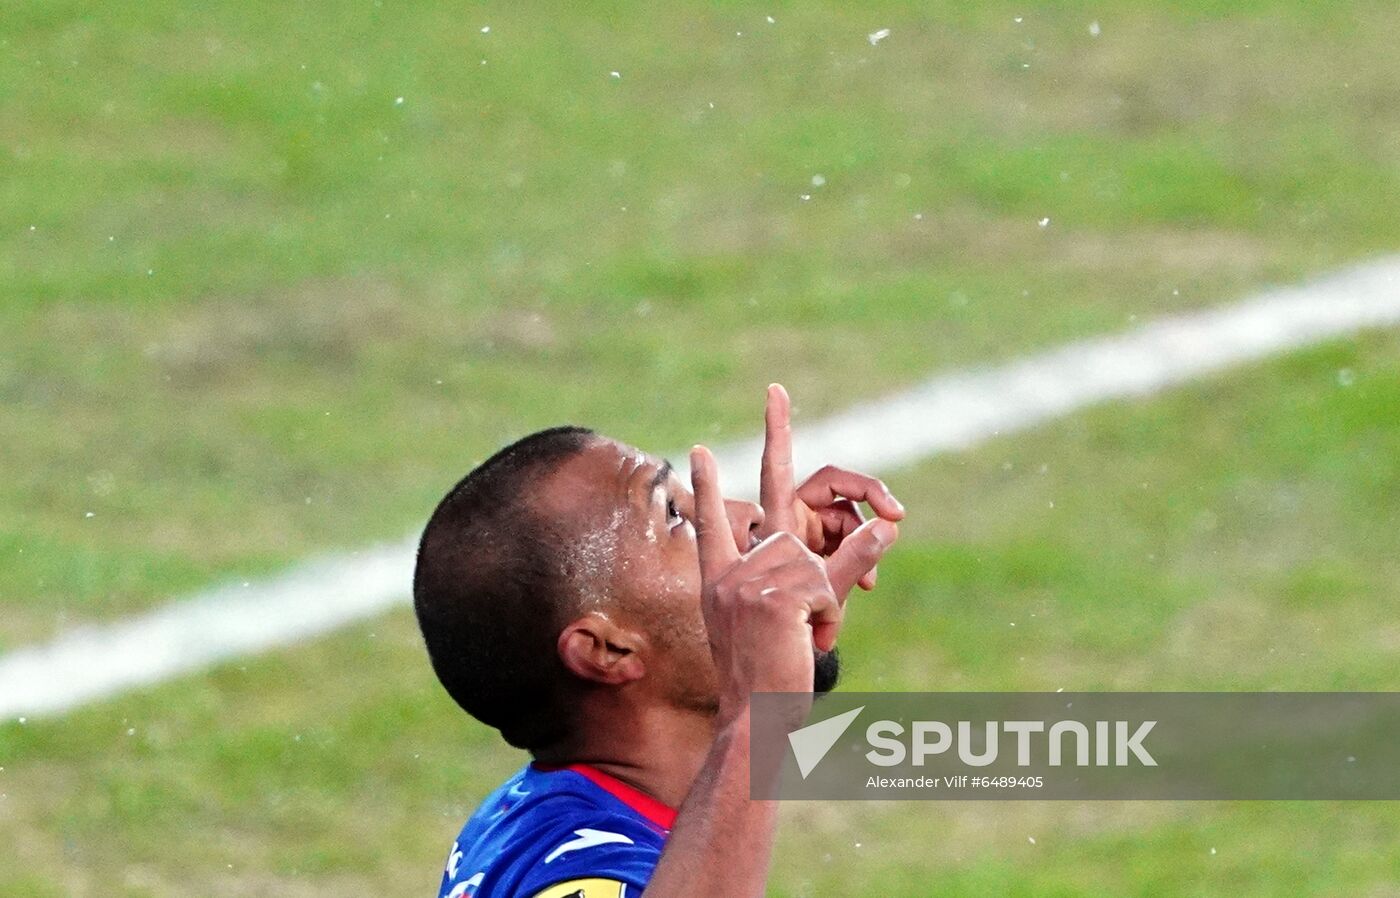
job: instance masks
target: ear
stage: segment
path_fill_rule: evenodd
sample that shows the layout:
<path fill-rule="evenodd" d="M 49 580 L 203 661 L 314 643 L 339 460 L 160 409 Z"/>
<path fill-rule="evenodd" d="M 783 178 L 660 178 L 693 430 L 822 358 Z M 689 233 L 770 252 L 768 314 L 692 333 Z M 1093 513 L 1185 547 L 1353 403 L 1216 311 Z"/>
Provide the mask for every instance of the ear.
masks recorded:
<path fill-rule="evenodd" d="M 645 666 L 641 658 L 641 651 L 648 643 L 638 631 L 620 625 L 601 613 L 592 612 L 568 624 L 558 636 L 557 650 L 561 660 L 571 673 L 588 682 L 618 686 L 641 679 L 645 674 Z"/>

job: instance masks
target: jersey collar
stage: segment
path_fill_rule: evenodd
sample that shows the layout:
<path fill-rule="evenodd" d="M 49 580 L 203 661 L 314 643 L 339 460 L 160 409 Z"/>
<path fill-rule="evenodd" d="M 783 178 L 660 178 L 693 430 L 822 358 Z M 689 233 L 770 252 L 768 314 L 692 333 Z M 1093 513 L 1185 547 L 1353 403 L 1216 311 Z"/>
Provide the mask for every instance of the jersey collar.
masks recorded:
<path fill-rule="evenodd" d="M 590 765 L 580 763 L 556 766 L 533 763 L 533 768 L 544 773 L 565 770 L 577 773 L 622 802 L 645 819 L 669 833 L 673 825 L 677 814 L 676 810 L 651 796 Z"/>

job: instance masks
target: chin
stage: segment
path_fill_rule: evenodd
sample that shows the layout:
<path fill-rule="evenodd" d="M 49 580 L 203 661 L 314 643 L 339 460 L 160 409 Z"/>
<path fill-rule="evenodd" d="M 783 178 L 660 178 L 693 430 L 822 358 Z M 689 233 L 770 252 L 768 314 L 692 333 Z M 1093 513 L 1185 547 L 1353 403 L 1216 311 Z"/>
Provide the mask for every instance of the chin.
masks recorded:
<path fill-rule="evenodd" d="M 814 651 L 814 665 L 813 692 L 817 694 L 829 693 L 835 689 L 839 681 L 841 670 L 840 658 L 837 649 L 833 648 L 830 652 Z"/>
<path fill-rule="evenodd" d="M 814 649 L 814 671 L 812 689 L 813 693 L 820 695 L 832 692 L 838 684 L 841 672 L 841 664 L 838 651 L 834 648 L 829 652 Z M 719 710 L 717 691 L 710 690 L 702 692 L 688 691 L 675 696 L 673 700 L 680 706 L 714 716 Z"/>

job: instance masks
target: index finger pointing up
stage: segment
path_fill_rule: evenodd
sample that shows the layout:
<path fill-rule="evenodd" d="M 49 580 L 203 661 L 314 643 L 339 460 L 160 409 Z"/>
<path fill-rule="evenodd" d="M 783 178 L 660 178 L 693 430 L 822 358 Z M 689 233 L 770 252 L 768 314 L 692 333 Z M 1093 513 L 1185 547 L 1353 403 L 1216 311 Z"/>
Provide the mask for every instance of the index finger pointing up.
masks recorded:
<path fill-rule="evenodd" d="M 760 477 L 760 502 L 765 514 L 765 529 L 769 532 L 783 531 L 797 532 L 797 521 L 794 509 L 795 493 L 792 456 L 791 403 L 785 388 L 779 384 L 772 384 L 768 389 L 765 417 L 765 438 Z"/>
<path fill-rule="evenodd" d="M 711 453 L 704 446 L 694 446 L 690 457 L 691 477 L 694 496 L 694 519 L 702 580 L 710 581 L 716 579 L 740 558 L 732 533 L 718 481 L 717 466 Z"/>

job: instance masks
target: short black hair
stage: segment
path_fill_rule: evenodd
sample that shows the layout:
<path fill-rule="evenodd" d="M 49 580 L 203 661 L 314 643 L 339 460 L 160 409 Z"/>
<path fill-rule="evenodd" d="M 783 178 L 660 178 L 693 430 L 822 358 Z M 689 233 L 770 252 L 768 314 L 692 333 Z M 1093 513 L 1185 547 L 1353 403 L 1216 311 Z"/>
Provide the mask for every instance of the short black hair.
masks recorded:
<path fill-rule="evenodd" d="M 595 436 L 591 429 L 565 425 L 533 433 L 501 449 L 458 482 L 440 502 L 426 526 L 419 544 L 413 587 L 415 611 L 434 671 L 450 696 L 473 717 L 499 730 L 510 745 L 527 749 L 545 748 L 567 735 L 569 727 L 562 692 L 568 677 L 555 647 L 569 592 L 564 566 L 564 538 L 529 507 L 530 486 L 587 445 Z"/>

